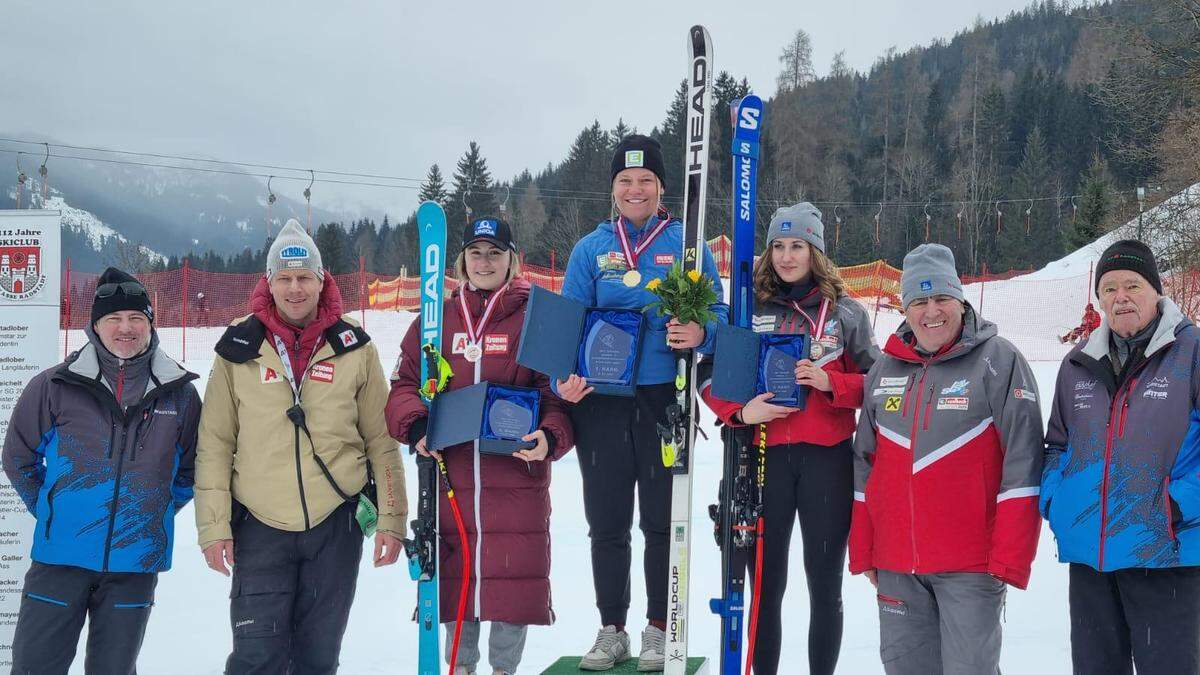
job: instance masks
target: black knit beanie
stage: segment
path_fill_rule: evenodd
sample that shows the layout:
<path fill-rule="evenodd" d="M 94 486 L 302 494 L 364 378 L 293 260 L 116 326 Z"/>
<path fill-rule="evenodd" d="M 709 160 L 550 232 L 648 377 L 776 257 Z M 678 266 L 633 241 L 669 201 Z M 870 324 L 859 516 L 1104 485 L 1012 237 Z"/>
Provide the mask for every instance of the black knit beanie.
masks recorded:
<path fill-rule="evenodd" d="M 1099 295 L 1100 278 L 1106 273 L 1115 270 L 1130 270 L 1144 277 L 1160 294 L 1164 293 L 1156 262 L 1153 253 L 1146 244 L 1136 240 L 1120 240 L 1109 246 L 1102 254 L 1098 262 L 1095 273 L 1095 286 L 1094 291 Z"/>
<path fill-rule="evenodd" d="M 91 311 L 91 323 L 95 324 L 101 317 L 117 311 L 130 310 L 143 312 L 149 320 L 153 322 L 153 311 L 148 293 L 143 285 L 134 277 L 123 271 L 109 266 L 101 275 L 98 280 Z"/>
<path fill-rule="evenodd" d="M 634 134 L 626 137 L 618 145 L 614 153 L 611 164 L 610 182 L 615 179 L 618 173 L 629 168 L 644 168 L 653 172 L 664 186 L 666 182 L 665 177 L 665 168 L 661 146 L 657 140 L 643 135 Z"/>

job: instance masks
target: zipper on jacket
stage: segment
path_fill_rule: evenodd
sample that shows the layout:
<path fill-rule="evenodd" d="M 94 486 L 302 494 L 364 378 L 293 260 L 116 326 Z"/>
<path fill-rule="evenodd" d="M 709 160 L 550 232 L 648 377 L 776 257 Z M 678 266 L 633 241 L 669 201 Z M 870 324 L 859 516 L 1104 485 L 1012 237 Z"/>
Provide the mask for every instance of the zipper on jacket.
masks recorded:
<path fill-rule="evenodd" d="M 126 426 L 122 426 L 119 443 L 116 472 L 114 482 L 112 502 L 110 509 L 108 530 L 105 544 L 102 571 L 108 572 L 111 549 L 117 511 L 119 493 L 122 474 L 127 432 Z"/>
<path fill-rule="evenodd" d="M 922 430 L 929 430 L 929 419 L 931 415 L 931 407 L 933 399 L 934 385 L 930 384 L 927 400 L 925 406 L 924 417 L 922 425 Z"/>
<path fill-rule="evenodd" d="M 1118 438 L 1124 438 L 1127 418 L 1127 414 L 1130 396 L 1137 383 L 1137 379 L 1132 379 L 1126 393 L 1124 401 L 1121 410 L 1120 422 L 1117 434 Z"/>
<path fill-rule="evenodd" d="M 303 514 L 305 531 L 310 529 L 310 522 L 303 483 L 301 464 L 300 433 L 300 426 L 293 425 L 294 429 L 296 469 L 300 502 Z"/>
<path fill-rule="evenodd" d="M 59 477 L 55 482 L 47 494 L 48 514 L 44 531 L 44 539 L 49 541 L 50 537 L 51 526 L 54 518 L 54 506 L 53 499 L 62 482 L 63 478 Z"/>
<path fill-rule="evenodd" d="M 112 420 L 110 431 L 109 448 L 107 455 L 107 459 L 112 459 L 116 450 L 116 421 Z"/>
<path fill-rule="evenodd" d="M 904 395 L 902 417 L 906 418 L 908 415 L 908 409 L 910 396 L 913 386 L 917 381 L 916 374 L 910 376 L 906 386 Z"/>
<path fill-rule="evenodd" d="M 1115 432 L 1119 437 L 1123 437 L 1129 397 L 1137 381 L 1136 370 L 1116 392 L 1110 408 L 1110 416 L 1107 424 L 1104 466 L 1100 499 L 1101 519 L 1099 537 L 1098 560 L 1098 571 L 1104 572 L 1104 558 L 1108 510 L 1107 505 L 1110 468 Z M 1143 360 L 1137 368 L 1138 372 L 1149 361 Z"/>
<path fill-rule="evenodd" d="M 1168 535 L 1177 550 L 1179 545 L 1173 521 L 1173 514 L 1169 492 L 1169 475 L 1163 478 L 1163 507 L 1166 518 Z"/>
<path fill-rule="evenodd" d="M 476 540 L 473 552 L 475 558 L 472 571 L 475 581 L 475 592 L 473 602 L 476 620 L 482 616 L 481 596 L 482 574 L 482 542 L 483 536 L 481 514 L 481 503 L 483 494 L 481 472 L 481 455 L 477 440 L 474 444 L 474 511 Z M 482 376 L 482 358 L 474 363 L 474 383 L 480 383 Z"/>
<path fill-rule="evenodd" d="M 124 381 L 125 367 L 123 359 L 119 366 L 115 392 L 117 401 L 118 408 L 124 412 L 125 408 L 122 402 Z"/>
<path fill-rule="evenodd" d="M 916 531 L 915 485 L 915 456 L 917 449 L 917 440 L 920 417 L 921 393 L 927 373 L 928 361 L 922 368 L 920 380 L 916 387 L 917 399 L 913 409 L 914 415 L 909 443 L 911 456 L 910 463 L 909 495 L 910 513 L 910 535 L 912 546 L 912 574 L 917 573 L 918 559 Z M 932 385 L 929 391 L 932 392 Z"/>
<path fill-rule="evenodd" d="M 130 453 L 130 462 L 136 461 L 137 452 L 139 448 L 140 440 L 143 434 L 143 427 L 148 427 L 148 423 L 151 419 L 151 411 L 153 404 L 151 406 L 144 408 L 142 416 L 134 430 Z"/>

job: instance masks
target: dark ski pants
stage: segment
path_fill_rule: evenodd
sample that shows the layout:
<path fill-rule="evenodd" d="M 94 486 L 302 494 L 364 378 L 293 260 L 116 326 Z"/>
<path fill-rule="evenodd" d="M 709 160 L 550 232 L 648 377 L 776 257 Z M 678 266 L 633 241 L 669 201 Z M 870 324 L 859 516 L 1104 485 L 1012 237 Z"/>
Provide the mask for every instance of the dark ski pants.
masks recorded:
<path fill-rule="evenodd" d="M 234 510 L 234 565 L 230 610 L 234 649 L 226 664 L 226 675 L 320 675 L 337 673 L 341 644 L 354 596 L 364 537 L 354 517 L 355 503 L 343 504 L 316 526 L 305 532 L 290 532 L 268 527 L 237 505 Z"/>
<path fill-rule="evenodd" d="M 814 675 L 833 674 L 839 655 L 843 629 L 842 581 L 853 500 L 853 472 L 851 444 L 848 440 L 832 447 L 807 444 L 773 446 L 767 449 L 763 496 L 765 520 L 763 574 L 753 669 L 758 675 L 772 675 L 778 671 L 782 636 L 782 603 L 788 580 L 789 550 L 794 522 L 799 518 L 803 547 L 803 560 L 810 603 L 808 642 L 809 671 Z M 754 565 L 752 548 L 749 572 L 753 580 Z"/>
<path fill-rule="evenodd" d="M 630 604 L 631 531 L 633 520 L 635 487 L 639 511 L 639 525 L 645 541 L 644 566 L 648 619 L 666 621 L 669 549 L 670 505 L 672 477 L 664 466 L 656 421 L 665 418 L 665 409 L 674 399 L 673 384 L 638 386 L 635 398 L 590 394 L 572 408 L 571 413 L 582 476 L 583 495 L 591 545 L 592 571 L 598 607 L 603 625 L 625 625 Z"/>
<path fill-rule="evenodd" d="M 998 675 L 1002 636 L 1001 619 L 1006 593 L 1006 584 L 986 573 L 901 574 L 878 569 L 878 602 L 880 613 L 881 658 L 886 675 Z"/>
<path fill-rule="evenodd" d="M 1134 568 L 1102 573 L 1086 565 L 1072 563 L 1069 569 L 1069 595 L 1073 668 L 1076 675 L 1132 675 L 1135 664 L 1138 675 L 1173 675 L 1185 673 L 1200 673 L 1200 566 L 1157 569 Z"/>
<path fill-rule="evenodd" d="M 66 675 L 74 658 L 79 636 L 86 617 L 89 625 L 85 662 L 85 673 L 101 675 L 133 675 L 153 603 L 157 577 L 156 573 L 103 573 L 76 567 L 33 562 L 26 576 L 13 645 L 13 673 L 17 675 Z"/>

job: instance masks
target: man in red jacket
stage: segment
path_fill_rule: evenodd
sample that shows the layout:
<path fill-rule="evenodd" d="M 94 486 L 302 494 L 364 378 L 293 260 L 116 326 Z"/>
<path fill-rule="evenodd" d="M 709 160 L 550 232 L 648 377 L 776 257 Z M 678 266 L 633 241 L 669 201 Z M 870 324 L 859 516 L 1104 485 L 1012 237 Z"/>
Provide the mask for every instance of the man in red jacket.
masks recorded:
<path fill-rule="evenodd" d="M 863 409 L 855 439 L 855 499 L 850 536 L 850 572 L 865 573 L 878 589 L 882 661 L 887 675 L 926 675 L 932 673 L 995 675 L 998 671 L 1001 640 L 1000 618 L 1007 584 L 1023 589 L 1027 585 L 1040 527 L 1037 504 L 1043 459 L 1043 430 L 1035 380 L 1025 359 L 964 301 L 951 250 L 939 244 L 924 244 L 906 255 L 901 285 L 905 319 L 865 378 Z"/>

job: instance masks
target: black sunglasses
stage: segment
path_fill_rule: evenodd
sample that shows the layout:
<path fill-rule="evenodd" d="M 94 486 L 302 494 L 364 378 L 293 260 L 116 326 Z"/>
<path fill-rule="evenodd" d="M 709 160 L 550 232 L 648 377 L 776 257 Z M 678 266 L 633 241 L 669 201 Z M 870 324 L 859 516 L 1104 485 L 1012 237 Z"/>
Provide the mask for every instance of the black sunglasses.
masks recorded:
<path fill-rule="evenodd" d="M 107 298 L 116 294 L 119 291 L 128 296 L 146 295 L 146 289 L 141 283 L 134 281 L 114 283 L 106 283 L 98 286 L 95 293 L 95 298 Z"/>

